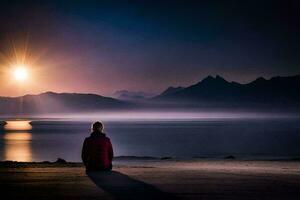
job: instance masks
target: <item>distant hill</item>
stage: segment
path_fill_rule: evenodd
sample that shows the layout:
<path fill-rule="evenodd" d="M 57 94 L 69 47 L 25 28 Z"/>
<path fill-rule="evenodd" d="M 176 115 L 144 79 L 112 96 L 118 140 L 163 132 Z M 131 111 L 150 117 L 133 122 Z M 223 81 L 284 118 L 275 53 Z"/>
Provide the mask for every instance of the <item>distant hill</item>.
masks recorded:
<path fill-rule="evenodd" d="M 159 95 L 160 96 L 165 96 L 175 93 L 184 89 L 184 87 L 170 87 L 168 88 Z"/>
<path fill-rule="evenodd" d="M 144 100 L 146 99 L 155 96 L 152 94 L 140 91 L 134 91 L 122 90 L 118 90 L 120 91 L 116 91 L 113 95 L 114 98 L 127 101 L 137 101 Z"/>
<path fill-rule="evenodd" d="M 230 108 L 230 110 L 244 108 L 252 110 L 257 108 L 257 110 L 279 110 L 300 112 L 300 92 L 298 91 L 300 87 L 300 75 L 287 77 L 274 77 L 268 80 L 261 77 L 247 84 L 242 84 L 234 82 L 230 82 L 219 76 L 214 77 L 209 76 L 197 83 L 186 88 L 180 87 L 170 87 L 157 96 L 140 101 L 133 102 L 134 97 L 135 99 L 145 98 L 144 94 L 137 93 L 135 98 L 134 93 L 121 91 L 117 94 L 131 96 L 125 101 L 94 94 L 62 93 L 47 92 L 36 95 L 27 95 L 19 97 L 0 97 L 0 116 L 8 115 L 12 116 L 20 114 L 32 115 L 33 114 L 48 114 L 52 113 L 56 114 L 71 113 L 95 112 L 131 109 L 138 110 L 149 110 L 180 109 L 184 111 L 193 111 L 195 107 L 203 109 L 217 109 Z"/>
<path fill-rule="evenodd" d="M 94 94 L 63 93 L 46 92 L 41 94 L 35 95 L 27 95 L 19 97 L 0 97 L 0 115 L 11 115 L 23 113 L 28 114 L 59 113 L 82 112 L 87 112 L 118 109 L 127 108 L 131 106 L 128 103 L 115 99 Z"/>
<path fill-rule="evenodd" d="M 300 85 L 300 74 L 295 76 L 285 77 L 274 77 L 268 80 L 261 77 L 247 84 L 242 84 L 234 82 L 229 82 L 220 76 L 213 77 L 209 76 L 197 83 L 188 87 L 176 90 L 172 90 L 172 92 L 168 92 L 169 88 L 161 94 L 153 98 L 154 101 L 169 102 L 190 102 L 201 105 L 210 104 L 237 105 L 249 105 L 253 104 L 270 105 L 300 105 L 300 92 L 298 92 Z"/>

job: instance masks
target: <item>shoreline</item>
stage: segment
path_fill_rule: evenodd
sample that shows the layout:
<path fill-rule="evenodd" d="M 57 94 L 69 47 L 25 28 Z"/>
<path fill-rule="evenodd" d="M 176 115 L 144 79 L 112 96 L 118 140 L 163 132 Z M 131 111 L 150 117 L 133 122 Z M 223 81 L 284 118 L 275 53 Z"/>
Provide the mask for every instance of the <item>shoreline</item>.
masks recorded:
<path fill-rule="evenodd" d="M 187 158 L 177 157 L 166 156 L 162 157 L 146 156 L 115 156 L 113 162 L 125 161 L 181 161 L 187 162 L 192 161 L 228 161 L 226 160 L 233 161 L 272 161 L 293 162 L 300 162 L 300 156 L 277 156 L 279 157 L 273 156 L 242 156 L 238 157 L 231 155 L 230 155 L 222 157 L 223 156 L 215 156 L 191 157 L 192 158 L 186 157 Z M 0 165 L 5 164 L 11 163 L 28 164 L 32 163 L 33 164 L 82 164 L 82 162 L 80 161 L 68 161 L 62 158 L 57 158 L 57 160 L 55 161 L 51 161 L 47 160 L 43 161 L 24 161 L 4 160 L 0 160 Z"/>
<path fill-rule="evenodd" d="M 168 159 L 161 158 L 149 157 L 143 158 L 145 157 L 128 156 L 130 157 L 122 157 L 114 159 L 113 164 L 114 167 L 126 166 L 130 167 L 134 164 L 142 167 L 150 164 L 154 166 L 159 165 L 161 166 L 166 164 L 169 165 L 180 163 L 186 163 L 184 164 L 195 163 L 246 163 L 244 164 L 255 163 L 291 163 L 300 164 L 300 159 L 274 159 L 270 160 L 264 159 L 266 160 L 258 159 L 247 159 L 225 158 L 221 159 L 209 158 L 204 158 L 184 159 L 166 158 Z M 0 168 L 29 167 L 84 167 L 83 162 L 70 162 L 63 160 L 65 159 L 61 159 L 56 161 L 39 161 L 35 162 L 35 161 L 31 162 L 15 161 L 0 161 Z"/>

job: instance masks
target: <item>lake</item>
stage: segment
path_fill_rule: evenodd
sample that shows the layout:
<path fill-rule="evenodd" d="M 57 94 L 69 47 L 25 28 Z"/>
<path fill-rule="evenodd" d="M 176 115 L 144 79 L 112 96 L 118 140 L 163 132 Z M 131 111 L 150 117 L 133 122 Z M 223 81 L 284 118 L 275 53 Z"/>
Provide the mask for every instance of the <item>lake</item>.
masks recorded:
<path fill-rule="evenodd" d="M 118 121 L 105 121 L 105 131 L 112 141 L 116 156 L 144 156 L 163 157 L 186 158 L 222 158 L 229 155 L 233 155 L 238 158 L 245 159 L 284 159 L 300 157 L 300 120 L 297 118 L 289 119 L 221 119 L 173 120 L 160 121 L 150 120 L 128 121 L 124 120 Z M 29 161 L 54 161 L 59 157 L 71 161 L 81 161 L 80 157 L 82 144 L 85 137 L 89 136 L 91 121 L 53 120 L 6 120 L 6 124 L 2 123 L 0 130 L 0 160 Z"/>

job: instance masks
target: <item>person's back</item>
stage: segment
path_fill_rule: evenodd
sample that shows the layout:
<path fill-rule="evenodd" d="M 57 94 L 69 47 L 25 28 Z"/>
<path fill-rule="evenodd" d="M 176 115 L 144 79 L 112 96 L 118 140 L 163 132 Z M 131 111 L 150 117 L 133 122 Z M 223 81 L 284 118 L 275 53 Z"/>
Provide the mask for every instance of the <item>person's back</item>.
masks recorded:
<path fill-rule="evenodd" d="M 82 159 L 87 171 L 106 170 L 110 170 L 112 169 L 112 165 L 113 153 L 112 145 L 109 138 L 102 132 L 103 128 L 103 125 L 99 122 L 97 122 L 93 124 L 93 131 L 90 136 L 86 138 L 83 145 L 82 154 Z"/>

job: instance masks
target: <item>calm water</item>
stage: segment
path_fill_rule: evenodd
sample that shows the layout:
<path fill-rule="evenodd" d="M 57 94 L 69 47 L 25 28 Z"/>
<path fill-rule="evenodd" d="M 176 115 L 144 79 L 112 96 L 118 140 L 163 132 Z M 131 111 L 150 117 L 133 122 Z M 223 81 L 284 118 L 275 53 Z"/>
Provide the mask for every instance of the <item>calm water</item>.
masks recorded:
<path fill-rule="evenodd" d="M 182 158 L 207 157 L 221 157 L 229 155 L 234 155 L 241 158 L 291 158 L 300 156 L 300 119 L 252 120 L 241 120 L 227 119 L 225 120 L 172 121 L 158 122 L 125 122 L 105 122 L 105 131 L 112 140 L 116 156 L 124 155 L 147 156 L 163 157 L 168 156 Z M 82 144 L 85 137 L 89 135 L 90 126 L 90 122 L 54 121 L 7 121 L 6 125 L 2 124 L 0 128 L 0 160 L 33 161 L 53 161 L 60 157 L 70 161 L 80 161 L 80 156 Z"/>

